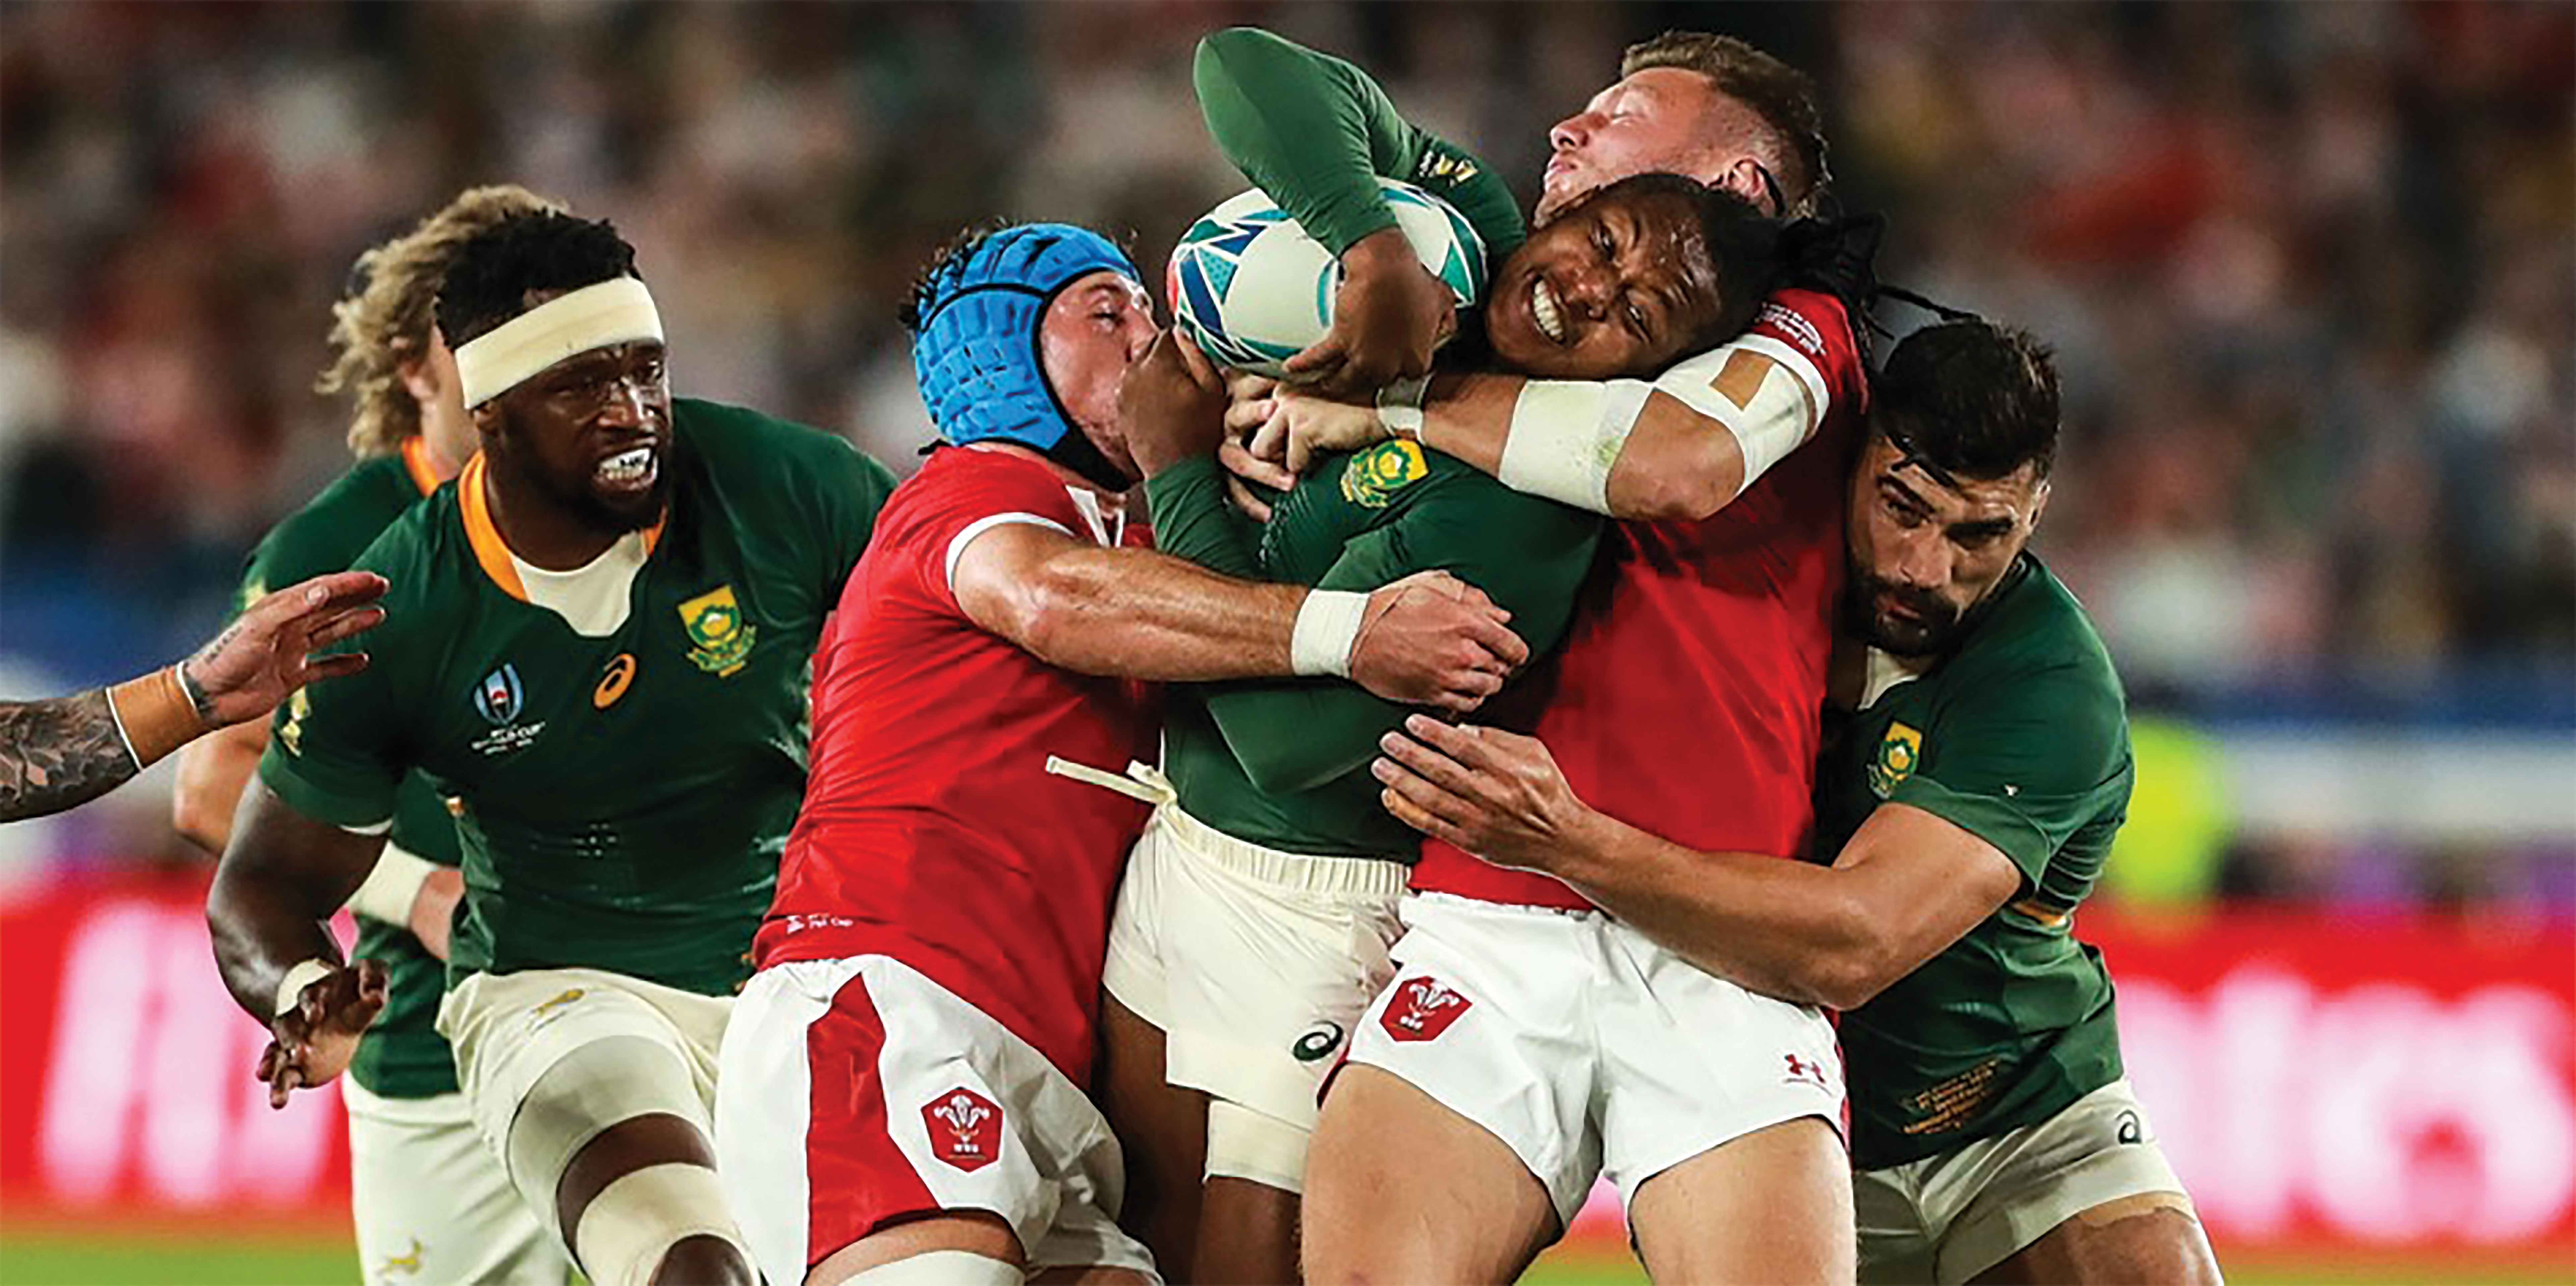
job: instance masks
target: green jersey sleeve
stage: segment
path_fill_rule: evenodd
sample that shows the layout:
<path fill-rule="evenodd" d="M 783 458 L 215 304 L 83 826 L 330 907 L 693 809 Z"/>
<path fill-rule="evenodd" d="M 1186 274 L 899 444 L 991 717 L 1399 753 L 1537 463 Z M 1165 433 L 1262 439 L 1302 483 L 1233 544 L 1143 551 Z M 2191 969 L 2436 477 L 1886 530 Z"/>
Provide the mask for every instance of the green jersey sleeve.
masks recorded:
<path fill-rule="evenodd" d="M 1511 615 L 1511 626 L 1536 657 L 1560 644 L 1602 529 L 1598 517 L 1511 491 L 1481 474 L 1444 460 L 1438 484 L 1386 523 L 1349 538 L 1316 585 L 1319 589 L 1369 591 L 1420 571 L 1443 570 L 1479 588 Z M 1344 681 L 1310 681 L 1219 684 L 1206 697 L 1209 712 L 1255 786 L 1265 791 L 1307 790 L 1362 768 L 1378 753 L 1378 739 L 1398 726 L 1410 709 Z M 1344 489 L 1348 477 L 1402 476 L 1385 463 L 1390 457 L 1420 450 L 1409 443 L 1392 443 L 1350 457 L 1340 472 L 1326 468 L 1299 488 L 1313 497 L 1333 493 L 1319 508 L 1366 504 L 1366 489 Z M 1311 508 L 1291 502 L 1273 521 L 1294 523 L 1314 517 Z"/>
<path fill-rule="evenodd" d="M 1967 686 L 1938 710 L 1932 726 L 1920 732 L 1922 759 L 1915 771 L 1891 789 L 1887 801 L 1918 807 L 1961 826 L 2003 852 L 2024 874 L 2023 894 L 2041 890 L 2051 862 L 2079 830 L 2110 812 L 2124 811 L 2124 799 L 2105 799 L 2110 793 L 2125 796 L 2130 771 L 2124 705 L 2116 686 L 2086 666 L 2069 664 L 2016 672 L 2000 669 Z"/>
<path fill-rule="evenodd" d="M 1403 179 L 1441 196 L 1465 216 L 1487 243 L 1489 259 L 1497 259 L 1524 239 L 1525 226 L 1517 203 L 1505 184 L 1475 155 L 1406 121 L 1374 80 L 1351 63 L 1252 28 L 1233 28 L 1201 39 L 1192 75 L 1209 132 L 1225 157 L 1337 256 L 1354 242 L 1396 224 L 1374 181 L 1381 176 Z"/>
<path fill-rule="evenodd" d="M 1180 463 L 1147 480 L 1145 485 L 1156 548 L 1224 575 L 1245 580 L 1262 579 L 1258 556 L 1259 526 L 1235 509 L 1224 494 L 1224 471 L 1212 458 L 1197 458 Z"/>

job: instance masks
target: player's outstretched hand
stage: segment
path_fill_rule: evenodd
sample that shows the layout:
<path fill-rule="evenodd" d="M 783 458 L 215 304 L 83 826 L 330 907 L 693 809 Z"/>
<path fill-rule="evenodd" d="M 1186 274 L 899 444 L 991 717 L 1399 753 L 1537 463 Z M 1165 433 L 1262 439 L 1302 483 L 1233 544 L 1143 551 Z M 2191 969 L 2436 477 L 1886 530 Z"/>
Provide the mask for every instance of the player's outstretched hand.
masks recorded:
<path fill-rule="evenodd" d="M 381 962 L 361 958 L 304 985 L 295 1008 L 271 1020 L 272 1039 L 259 1058 L 255 1075 L 268 1084 L 271 1108 L 284 1108 L 292 1091 L 330 1081 L 347 1068 L 360 1038 L 386 1002 L 387 973 Z"/>
<path fill-rule="evenodd" d="M 1447 724 L 1419 714 L 1408 717 L 1403 730 L 1381 737 L 1383 756 L 1373 761 L 1372 772 L 1382 783 L 1381 800 L 1390 814 L 1418 830 L 1499 865 L 1546 872 L 1551 857 L 1575 851 L 1583 828 L 1598 816 L 1578 798 L 1544 744 L 1534 738 L 1493 728 Z"/>
<path fill-rule="evenodd" d="M 1159 333 L 1148 352 L 1126 370 L 1118 389 L 1117 408 L 1125 440 L 1139 469 L 1149 477 L 1181 461 L 1210 454 L 1221 437 L 1227 405 L 1222 377 L 1194 344 L 1174 328 Z"/>
<path fill-rule="evenodd" d="M 1315 454 L 1329 451 L 1354 450 L 1372 445 L 1390 436 L 1373 405 L 1365 406 L 1342 402 L 1283 386 L 1269 400 L 1269 414 L 1251 442 L 1251 451 L 1256 457 L 1281 462 L 1291 475 L 1304 473 Z"/>
<path fill-rule="evenodd" d="M 1332 326 L 1322 340 L 1288 359 L 1284 366 L 1289 382 L 1337 400 L 1369 403 L 1388 382 L 1427 375 L 1435 347 L 1456 330 L 1456 299 L 1445 285 L 1425 267 L 1400 229 L 1389 227 L 1353 243 L 1339 256 L 1345 277 L 1335 300 Z"/>
<path fill-rule="evenodd" d="M 200 711 L 211 725 L 224 726 L 262 717 L 309 681 L 354 673 L 368 664 L 365 653 L 347 653 L 316 659 L 311 654 L 381 623 L 385 612 L 374 605 L 387 590 L 387 581 L 372 572 L 350 571 L 319 576 L 268 594 L 246 609 L 210 643 L 182 663 L 187 678 L 205 698 L 207 709 Z"/>
<path fill-rule="evenodd" d="M 1506 626 L 1511 616 L 1473 586 L 1441 572 L 1421 572 L 1371 592 L 1350 657 L 1350 678 L 1374 694 L 1390 700 L 1458 712 L 1471 711 L 1500 689 L 1510 672 L 1528 660 L 1528 646 Z"/>

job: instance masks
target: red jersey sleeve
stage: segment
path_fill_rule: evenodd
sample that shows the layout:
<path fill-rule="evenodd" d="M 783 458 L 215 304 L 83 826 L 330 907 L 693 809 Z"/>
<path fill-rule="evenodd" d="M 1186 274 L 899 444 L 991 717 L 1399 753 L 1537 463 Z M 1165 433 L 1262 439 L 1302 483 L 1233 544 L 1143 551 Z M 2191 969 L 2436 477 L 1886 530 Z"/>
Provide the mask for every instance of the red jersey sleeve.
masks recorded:
<path fill-rule="evenodd" d="M 952 579 L 957 560 L 974 538 L 998 526 L 1019 523 L 1041 526 L 1083 539 L 1083 523 L 1064 484 L 1041 464 L 997 453 L 944 450 L 936 454 L 916 481 L 922 491 L 911 498 L 914 510 L 904 545 L 907 570 L 933 602 L 957 611 Z"/>

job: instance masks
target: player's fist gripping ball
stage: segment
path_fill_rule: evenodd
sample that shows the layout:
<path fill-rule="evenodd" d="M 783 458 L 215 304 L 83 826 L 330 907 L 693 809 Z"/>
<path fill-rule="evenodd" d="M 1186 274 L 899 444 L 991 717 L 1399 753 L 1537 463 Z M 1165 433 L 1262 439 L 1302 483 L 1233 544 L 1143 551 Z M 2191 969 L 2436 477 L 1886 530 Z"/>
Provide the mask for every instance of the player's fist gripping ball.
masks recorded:
<path fill-rule="evenodd" d="M 1265 193 L 1256 188 L 1225 201 L 1196 222 L 1181 239 L 1169 264 L 1167 286 L 1175 322 L 1209 359 L 1228 367 L 1278 378 L 1285 360 L 1322 339 L 1330 328 L 1344 271 L 1334 254 L 1307 233 Z M 1443 200 L 1405 182 L 1380 178 L 1380 190 L 1425 269 L 1450 288 L 1460 308 L 1474 307 L 1485 288 L 1487 264 L 1485 246 L 1465 217 Z"/>

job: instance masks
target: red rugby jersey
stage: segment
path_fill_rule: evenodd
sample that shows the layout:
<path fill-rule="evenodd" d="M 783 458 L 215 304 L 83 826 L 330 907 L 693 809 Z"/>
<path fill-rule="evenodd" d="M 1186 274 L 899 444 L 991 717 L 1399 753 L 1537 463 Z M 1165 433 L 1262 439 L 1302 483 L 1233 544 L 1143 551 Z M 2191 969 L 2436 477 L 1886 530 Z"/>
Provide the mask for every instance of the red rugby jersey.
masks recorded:
<path fill-rule="evenodd" d="M 1112 895 L 1127 853 L 1149 813 L 1145 803 L 1044 770 L 1049 755 L 1117 772 L 1133 759 L 1151 760 L 1160 722 L 1146 686 L 1063 671 L 973 624 L 958 605 L 948 580 L 961 539 L 1003 522 L 1041 522 L 1082 538 L 1117 543 L 1047 466 L 1020 456 L 972 449 L 940 449 L 891 497 L 841 598 L 817 669 L 809 786 L 786 849 L 775 901 L 755 940 L 755 964 L 886 954 L 921 972 L 1024 1038 L 1078 1084 L 1087 1084 Z"/>
<path fill-rule="evenodd" d="M 1564 647 L 1552 666 L 1519 686 L 1540 705 L 1533 725 L 1581 799 L 1609 815 L 1692 849 L 1802 856 L 1813 824 L 1811 795 L 1835 606 L 1846 568 L 1842 544 L 1847 472 L 1860 437 L 1867 377 L 1842 304 L 1830 295 L 1795 289 L 1774 294 L 1743 338 L 1684 364 L 1708 370 L 1712 388 L 1743 406 L 1774 368 L 1793 377 L 1816 430 L 1728 505 L 1704 520 L 1612 523 Z M 1592 903 L 1553 877 L 1495 867 L 1442 842 L 1429 840 L 1412 887 L 1497 902 L 1579 909 Z"/>

